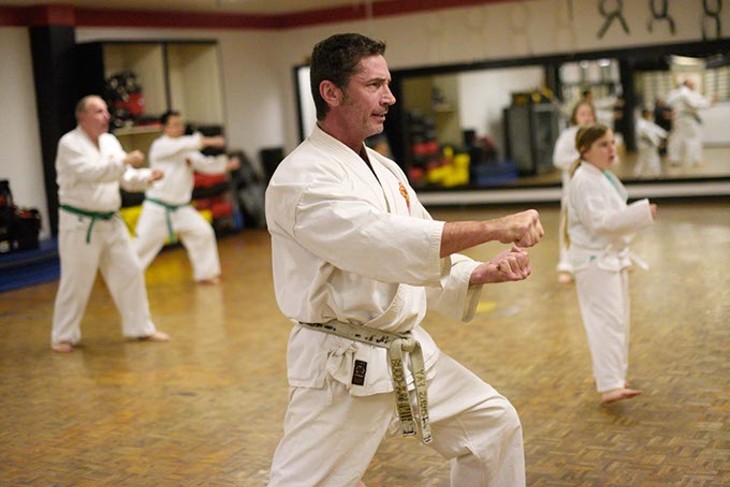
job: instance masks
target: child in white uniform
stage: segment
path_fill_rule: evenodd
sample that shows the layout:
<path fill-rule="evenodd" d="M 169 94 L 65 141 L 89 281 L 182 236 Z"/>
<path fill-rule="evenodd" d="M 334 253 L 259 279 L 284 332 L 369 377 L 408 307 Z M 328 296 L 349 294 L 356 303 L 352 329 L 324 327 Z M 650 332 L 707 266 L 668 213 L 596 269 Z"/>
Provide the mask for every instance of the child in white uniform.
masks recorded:
<path fill-rule="evenodd" d="M 667 136 L 667 132 L 653 121 L 653 114 L 651 110 L 643 109 L 641 113 L 641 118 L 637 119 L 636 128 L 636 137 L 638 149 L 638 156 L 634 171 L 634 175 L 638 177 L 644 175 L 644 169 L 648 168 L 648 175 L 657 176 L 661 174 L 661 169 L 659 153 L 659 148 L 663 141 Z"/>
<path fill-rule="evenodd" d="M 596 124 L 580 129 L 576 137 L 576 147 L 580 154 L 570 181 L 567 217 L 568 243 L 571 262 L 573 266 L 579 303 L 591 353 L 595 382 L 603 404 L 638 396 L 642 391 L 630 388 L 627 380 L 630 311 L 628 281 L 628 268 L 631 264 L 628 245 L 635 232 L 653 223 L 656 216 L 657 207 L 646 199 L 627 204 L 627 190 L 609 170 L 617 159 L 613 132 L 606 125 Z"/>
<path fill-rule="evenodd" d="M 570 119 L 570 126 L 561 133 L 556 142 L 553 157 L 554 166 L 562 170 L 561 214 L 565 214 L 568 198 L 569 168 L 580 157 L 575 147 L 575 137 L 579 128 L 596 122 L 596 113 L 592 102 L 587 98 L 578 102 L 573 108 Z M 557 267 L 559 282 L 565 284 L 572 282 L 572 268 L 569 261 L 567 248 L 563 238 L 565 231 L 561 226 L 559 233 L 559 261 Z M 566 220 L 561 217 L 561 221 Z"/>

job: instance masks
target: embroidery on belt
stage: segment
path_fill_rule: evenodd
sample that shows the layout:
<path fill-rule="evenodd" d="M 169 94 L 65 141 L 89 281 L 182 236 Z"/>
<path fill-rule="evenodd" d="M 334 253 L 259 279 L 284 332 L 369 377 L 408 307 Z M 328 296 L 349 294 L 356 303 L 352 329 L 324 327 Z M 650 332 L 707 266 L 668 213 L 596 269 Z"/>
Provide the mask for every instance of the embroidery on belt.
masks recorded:
<path fill-rule="evenodd" d="M 410 214 L 411 209 L 410 202 L 410 198 L 408 192 L 406 188 L 401 181 L 400 183 L 399 181 L 399 189 L 401 194 L 405 200 L 408 209 Z"/>

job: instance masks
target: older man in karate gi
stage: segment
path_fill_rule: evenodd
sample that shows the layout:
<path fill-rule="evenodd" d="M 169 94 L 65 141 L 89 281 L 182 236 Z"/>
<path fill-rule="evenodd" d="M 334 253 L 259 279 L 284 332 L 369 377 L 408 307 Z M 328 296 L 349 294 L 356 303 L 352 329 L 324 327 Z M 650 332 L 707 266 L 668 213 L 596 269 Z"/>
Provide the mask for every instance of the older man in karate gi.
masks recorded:
<path fill-rule="evenodd" d="M 125 336 L 153 341 L 169 341 L 169 335 L 157 330 L 151 319 L 142 268 L 133 248 L 127 227 L 117 212 L 121 204 L 120 185 L 128 191 L 141 191 L 163 176 L 162 172 L 136 168 L 142 165 L 145 156 L 139 151 L 125 152 L 114 135 L 108 133 L 110 115 L 105 102 L 99 96 L 88 96 L 79 101 L 76 108 L 77 127 L 60 138 L 57 155 L 56 166 L 60 205 L 58 242 L 61 267 L 61 276 L 54 309 L 51 342 L 52 349 L 58 352 L 71 352 L 81 338 L 80 324 L 98 271 L 100 271 L 122 318 L 122 331 Z"/>
<path fill-rule="evenodd" d="M 399 430 L 406 435 L 415 435 L 452 463 L 452 486 L 519 486 L 525 484 L 523 444 L 520 421 L 514 407 L 492 387 L 439 350 L 420 324 L 429 308 L 466 322 L 473 317 L 483 283 L 524 280 L 530 273 L 529 258 L 524 248 L 536 244 L 544 233 L 536 211 L 531 210 L 491 221 L 435 222 L 421 205 L 399 165 L 363 145 L 366 138 L 382 131 L 388 108 L 395 103 L 382 43 L 357 34 L 339 34 L 314 46 L 311 67 L 311 86 L 319 120 L 311 135 L 279 165 L 266 192 L 266 217 L 272 241 L 274 283 L 279 308 L 294 323 L 288 346 L 288 375 L 291 391 L 283 437 L 273 457 L 269 486 L 357 486 L 384 436 Z M 515 244 L 488 262 L 476 262 L 456 252 L 493 240 Z"/>
<path fill-rule="evenodd" d="M 667 103 L 671 108 L 674 114 L 673 127 L 668 140 L 668 157 L 671 165 L 676 166 L 683 165 L 698 165 L 702 164 L 703 145 L 702 126 L 699 111 L 710 106 L 713 102 L 696 91 L 696 84 L 694 80 L 687 78 L 679 87 L 668 94 Z"/>

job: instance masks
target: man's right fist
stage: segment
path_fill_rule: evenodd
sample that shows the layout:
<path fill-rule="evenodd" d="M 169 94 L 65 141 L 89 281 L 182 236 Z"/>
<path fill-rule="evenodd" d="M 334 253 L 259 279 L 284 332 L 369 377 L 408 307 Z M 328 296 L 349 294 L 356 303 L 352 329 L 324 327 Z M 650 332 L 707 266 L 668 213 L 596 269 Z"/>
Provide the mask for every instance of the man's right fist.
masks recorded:
<path fill-rule="evenodd" d="M 540 221 L 538 212 L 533 209 L 525 211 L 504 217 L 497 221 L 502 228 L 497 240 L 503 243 L 513 243 L 519 247 L 531 247 L 537 244 L 545 233 Z"/>
<path fill-rule="evenodd" d="M 135 150 L 127 154 L 128 155 L 124 159 L 124 163 L 130 165 L 135 168 L 140 167 L 144 163 L 145 157 L 143 153 L 139 150 Z"/>

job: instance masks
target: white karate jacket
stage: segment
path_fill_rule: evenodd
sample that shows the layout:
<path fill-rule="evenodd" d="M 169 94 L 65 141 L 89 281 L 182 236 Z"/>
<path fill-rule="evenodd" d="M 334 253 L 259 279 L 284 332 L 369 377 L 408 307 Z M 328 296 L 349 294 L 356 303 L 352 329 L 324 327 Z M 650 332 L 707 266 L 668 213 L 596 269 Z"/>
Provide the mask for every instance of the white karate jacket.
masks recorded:
<path fill-rule="evenodd" d="M 668 134 L 665 130 L 657 125 L 653 122 L 642 118 L 638 118 L 636 124 L 637 146 L 640 148 L 656 148 L 661 144 L 662 140 L 666 138 Z"/>
<path fill-rule="evenodd" d="M 575 141 L 576 136 L 579 126 L 573 125 L 561 132 L 555 144 L 553 155 L 553 165 L 563 171 L 568 171 L 572 165 L 580 156 L 580 155 L 576 148 Z"/>
<path fill-rule="evenodd" d="M 98 149 L 89 137 L 81 128 L 77 127 L 60 138 L 55 165 L 56 165 L 59 203 L 90 211 L 103 212 L 117 211 L 121 205 L 120 186 L 129 191 L 143 191 L 149 186 L 148 181 L 150 174 L 150 169 L 135 169 L 123 163 L 123 159 L 127 155 L 114 135 L 107 133 L 100 135 Z"/>
<path fill-rule="evenodd" d="M 586 268 L 592 260 L 597 259 L 599 267 L 605 270 L 618 271 L 630 265 L 631 261 L 628 245 L 637 231 L 654 223 L 647 198 L 627 204 L 628 194 L 622 183 L 611 173 L 606 174 L 592 164 L 582 161 L 569 183 L 568 210 L 568 231 L 570 238 L 569 256 L 575 271 Z"/>
<path fill-rule="evenodd" d="M 146 196 L 173 205 L 182 205 L 190 202 L 194 185 L 194 171 L 210 174 L 217 174 L 225 172 L 228 160 L 227 156 L 206 156 L 200 152 L 202 134 L 197 133 L 188 136 L 172 137 L 164 135 L 153 141 L 149 151 L 150 168 L 163 170 L 166 176 L 157 182 L 146 192 Z"/>
<path fill-rule="evenodd" d="M 470 275 L 478 263 L 458 254 L 442 260 L 439 256 L 443 222 L 434 221 L 420 203 L 402 171 L 394 162 L 366 147 L 367 154 L 377 177 L 355 152 L 316 126 L 311 136 L 282 161 L 272 178 L 266 193 L 266 218 L 272 241 L 273 276 L 277 301 L 284 315 L 296 322 L 324 323 L 333 319 L 394 332 L 411 331 L 423 348 L 427 371 L 437 359 L 439 351 L 432 339 L 420 324 L 429 308 L 465 322 L 473 317 L 482 286 L 468 286 Z M 295 325 L 288 344 L 288 375 L 291 386 L 322 387 L 328 374 L 348 387 L 354 396 L 393 391 L 384 349 L 306 329 Z M 363 386 L 350 384 L 355 359 L 367 362 L 367 372 Z"/>
<path fill-rule="evenodd" d="M 696 119 L 700 109 L 709 107 L 711 105 L 710 100 L 705 97 L 701 94 L 684 85 L 670 92 L 667 97 L 667 104 L 674 110 L 675 121 L 687 121 L 699 123 Z"/>

